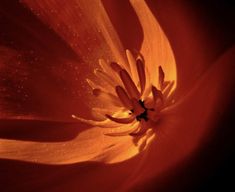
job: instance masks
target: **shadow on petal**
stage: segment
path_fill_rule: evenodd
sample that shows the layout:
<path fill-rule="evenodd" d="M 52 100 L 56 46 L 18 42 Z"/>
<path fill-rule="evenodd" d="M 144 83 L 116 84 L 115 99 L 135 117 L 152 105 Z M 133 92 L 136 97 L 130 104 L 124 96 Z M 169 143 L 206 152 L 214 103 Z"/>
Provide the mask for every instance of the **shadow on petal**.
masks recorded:
<path fill-rule="evenodd" d="M 71 123 L 51 121 L 35 120 L 12 119 L 1 119 L 0 122 L 0 138 L 5 139 L 23 140 L 28 141 L 51 142 L 67 141 L 70 140 L 74 139 L 78 134 L 88 128 L 89 128 L 89 126 L 82 123 Z"/>
<path fill-rule="evenodd" d="M 112 23 L 117 32 L 120 39 L 124 47 L 129 49 L 132 50 L 139 50 L 141 45 L 141 41 L 143 40 L 143 31 L 142 31 L 140 23 L 134 10 L 129 1 L 124 1 L 120 3 L 120 1 L 118 0 L 111 0 L 113 1 L 106 0 L 102 0 L 103 4 Z"/>
<path fill-rule="evenodd" d="M 82 62 L 81 58 L 75 54 L 68 44 L 51 29 L 42 22 L 18 1 L 0 1 L 0 22 L 1 26 L 0 45 L 0 107 L 1 111 L 0 116 L 6 118 L 10 115 L 36 114 L 49 117 L 66 118 L 79 110 L 73 106 L 85 106 L 83 99 L 88 97 L 85 90 L 81 88 L 84 83 L 84 77 L 88 72 L 87 65 Z"/>
<path fill-rule="evenodd" d="M 82 178 L 82 174 L 89 169 L 87 166 L 88 163 L 81 164 L 81 166 L 77 165 L 65 165 L 59 166 L 36 164 L 32 163 L 28 163 L 20 161 L 9 160 L 1 159 L 0 162 L 0 167 L 1 172 L 0 174 L 1 182 L 0 186 L 2 191 L 32 191 L 36 190 L 39 191 L 45 189 L 47 190 L 52 189 L 57 186 L 61 186 L 61 178 L 63 181 L 63 185 L 67 177 L 70 181 L 69 177 L 71 177 L 71 180 L 74 180 L 74 177 L 78 178 L 78 177 Z M 96 166 L 89 166 L 93 168 Z M 14 183 L 14 185 L 11 184 Z"/>

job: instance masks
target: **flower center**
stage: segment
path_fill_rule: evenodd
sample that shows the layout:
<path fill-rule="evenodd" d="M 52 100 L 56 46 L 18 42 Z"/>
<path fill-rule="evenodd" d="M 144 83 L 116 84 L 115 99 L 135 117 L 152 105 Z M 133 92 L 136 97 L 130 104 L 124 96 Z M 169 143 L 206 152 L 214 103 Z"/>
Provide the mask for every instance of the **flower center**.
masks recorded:
<path fill-rule="evenodd" d="M 132 114 L 132 113 L 136 115 L 136 119 L 137 121 L 141 121 L 141 119 L 143 119 L 147 122 L 149 120 L 148 115 L 148 110 L 152 110 L 152 111 L 155 109 L 149 109 L 145 107 L 144 102 L 145 101 L 140 100 L 139 99 L 138 104 L 141 110 L 135 111 L 133 110 L 135 109 L 132 109 L 130 114 Z"/>
<path fill-rule="evenodd" d="M 86 120 L 82 118 L 74 116 L 73 117 L 79 120 L 96 126 L 107 127 L 130 127 L 130 129 L 123 132 L 119 132 L 107 135 L 115 136 L 126 135 L 136 136 L 137 135 L 142 135 L 157 122 L 158 122 L 161 111 L 170 104 L 171 99 L 171 90 L 175 82 L 165 81 L 164 78 L 165 75 L 161 66 L 158 67 L 158 81 L 157 83 L 152 81 L 151 76 L 146 76 L 149 74 L 143 58 L 139 57 L 136 60 L 129 50 L 126 53 L 129 64 L 128 66 L 122 65 L 115 62 L 107 63 L 103 60 L 99 61 L 102 69 L 96 69 L 94 73 L 103 83 L 102 85 L 88 80 L 89 85 L 92 87 L 94 96 L 100 98 L 100 101 L 107 104 L 107 109 L 103 108 L 96 108 L 96 112 L 106 118 L 105 120 L 101 121 Z M 155 85 L 158 83 L 158 89 Z"/>

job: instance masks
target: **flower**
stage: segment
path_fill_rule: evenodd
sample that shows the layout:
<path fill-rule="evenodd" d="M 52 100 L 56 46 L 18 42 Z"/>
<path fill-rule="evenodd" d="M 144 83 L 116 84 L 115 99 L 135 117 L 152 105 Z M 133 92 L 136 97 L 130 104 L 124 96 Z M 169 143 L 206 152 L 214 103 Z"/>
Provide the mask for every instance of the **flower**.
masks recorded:
<path fill-rule="evenodd" d="M 49 174 L 44 180 L 28 181 L 27 190 L 34 189 L 42 189 L 42 182 L 47 187 L 56 190 L 77 190 L 78 186 L 82 190 L 94 190 L 94 186 L 90 186 L 94 177 L 100 190 L 109 191 L 118 185 L 121 190 L 126 190 L 134 186 L 140 185 L 148 180 L 161 175 L 192 155 L 201 143 L 211 128 L 214 121 L 216 112 L 221 109 L 220 102 L 225 100 L 226 90 L 223 85 L 232 76 L 229 72 L 231 63 L 229 59 L 233 53 L 232 49 L 225 54 L 211 67 L 198 64 L 195 71 L 190 69 L 186 63 L 188 56 L 182 62 L 182 54 L 176 54 L 177 64 L 177 88 L 175 94 L 176 103 L 158 123 L 156 136 L 143 153 L 139 153 L 139 146 L 133 145 L 133 136 L 113 137 L 104 135 L 102 130 L 95 127 L 82 132 L 73 141 L 63 142 L 38 142 L 20 138 L 27 141 L 16 141 L 17 135 L 10 139 L 1 139 L 1 149 L 0 154 L 2 158 L 20 160 L 24 162 L 33 162 L 39 167 L 39 177 Z M 121 46 L 100 2 L 96 4 L 92 2 L 91 7 L 81 0 L 77 6 L 74 0 L 59 6 L 55 1 L 25 1 L 27 6 L 31 8 L 43 21 L 59 34 L 62 39 L 66 40 L 72 49 L 86 61 L 90 59 L 90 63 L 96 63 L 99 57 L 103 57 L 114 60 L 121 64 L 126 63 L 122 55 Z M 165 62 L 152 53 L 156 44 L 153 34 L 165 42 L 164 37 L 156 32 L 156 21 L 144 1 L 131 1 L 140 19 L 143 29 L 144 39 L 140 53 L 144 55 L 144 59 L 137 60 L 141 72 L 144 66 L 157 67 L 146 63 L 161 63 L 167 80 L 175 80 L 174 60 L 171 56 L 171 51 L 164 42 L 160 50 L 167 49 L 165 53 L 170 62 Z M 88 24 L 93 24 L 94 28 L 87 30 L 92 34 L 97 30 L 96 21 L 98 21 L 100 32 L 105 35 L 96 40 L 92 47 L 81 45 L 84 49 L 78 46 L 75 40 L 79 34 L 86 34 Z M 62 105 L 53 105 L 60 109 L 64 109 L 68 114 L 73 104 L 72 100 L 61 102 L 65 97 L 61 97 L 50 90 L 43 92 L 50 97 L 44 100 L 46 104 L 53 103 L 58 103 Z M 71 124 L 56 122 L 38 122 L 34 118 L 30 127 L 36 126 L 40 128 L 46 125 L 46 129 L 51 125 L 64 127 L 63 134 L 75 126 L 81 127 L 80 123 Z M 81 27 L 75 25 L 73 11 L 74 7 L 80 9 L 85 16 L 81 14 L 80 19 L 88 18 Z M 100 50 L 94 51 L 103 39 L 109 46 Z M 153 86 L 152 97 L 158 82 L 154 80 L 156 72 L 151 75 Z M 18 167 L 25 166 L 27 171 L 35 173 L 35 169 L 30 168 L 30 163 L 22 164 Z M 127 74 L 128 69 L 122 69 L 122 77 L 128 79 L 131 73 Z M 131 104 L 143 110 L 151 110 L 142 104 Z M 97 14 L 97 20 L 87 17 L 92 13 Z M 71 164 L 67 166 L 48 166 L 48 164 Z M 58 14 L 58 8 L 66 10 L 66 14 Z M 142 113 L 134 112 L 135 122 Z M 209 63 L 207 59 L 199 57 L 198 61 Z M 7 53 L 14 56 L 14 51 L 3 49 Z M 77 32 L 74 38 L 67 30 Z M 3 120 L 2 125 L 8 129 L 9 125 Z M 210 95 L 211 99 L 205 102 L 205 95 Z M 99 161 L 102 163 L 94 163 L 86 162 L 88 160 Z M 117 93 L 124 93 L 123 89 L 119 87 Z M 120 162 L 109 166 L 103 163 L 107 163 Z M 89 100 L 81 96 L 82 103 Z M 55 182 L 53 186 L 47 184 L 56 180 L 60 182 Z M 108 120 L 117 120 L 108 115 Z M 85 74 L 81 64 L 81 75 Z M 23 127 L 30 125 L 22 121 Z M 17 184 L 23 190 L 25 185 Z M 196 81 L 197 74 L 200 74 L 200 79 Z M 173 41 L 173 49 L 178 45 Z M 104 150 L 102 143 L 108 144 Z M 196 46 L 192 44 L 192 48 L 194 51 Z M 170 67 L 165 65 L 166 63 L 171 63 Z M 159 7 L 165 7 L 163 2 Z M 199 106 L 204 104 L 204 110 Z M 126 84 L 127 80 L 120 82 Z M 27 174 L 22 176 L 30 178 Z M 150 96 L 150 101 L 155 99 Z M 124 101 L 124 96 L 119 98 Z M 169 33 L 169 37 L 175 36 Z M 216 79 L 218 83 L 212 83 Z M 123 176 L 129 179 L 123 180 Z M 3 116 L 6 111 L 2 110 Z M 88 48 L 94 50 L 89 52 Z M 86 163 L 75 163 L 84 161 Z M 86 65 L 86 70 L 90 65 Z M 161 15 L 165 13 L 160 11 Z M 52 16 L 56 13 L 56 17 Z M 40 82 L 36 83 L 40 86 Z M 11 115 L 11 119 L 15 117 Z M 34 136 L 31 140 L 35 140 Z"/>
<path fill-rule="evenodd" d="M 86 161 L 99 161 L 109 163 L 114 163 L 124 161 L 138 154 L 147 147 L 154 136 L 154 132 L 146 129 L 153 129 L 158 120 L 160 111 L 172 103 L 167 98 L 173 87 L 173 81 L 176 80 L 174 71 L 175 67 L 174 58 L 168 41 L 156 20 L 153 16 L 144 2 L 132 1 L 132 6 L 136 9 L 143 27 L 145 36 L 137 61 L 135 61 L 135 57 L 129 50 L 125 51 L 124 50 L 118 36 L 113 28 L 101 2 L 97 2 L 100 11 L 96 13 L 97 17 L 95 29 L 88 37 L 83 28 L 87 27 L 90 33 L 92 24 L 94 25 L 94 21 L 90 19 L 89 15 L 96 6 L 83 7 L 84 5 L 74 1 L 65 4 L 68 13 L 59 15 L 59 20 L 54 20 L 54 14 L 59 14 L 61 7 L 57 2 L 51 1 L 48 8 L 42 1 L 35 3 L 24 1 L 32 10 L 60 35 L 79 56 L 81 55 L 82 62 L 75 63 L 75 61 L 62 61 L 62 63 L 68 63 L 69 67 L 75 65 L 75 69 L 79 66 L 79 76 L 83 76 L 84 80 L 76 81 L 75 83 L 83 82 L 80 87 L 75 86 L 73 81 L 71 84 L 74 89 L 81 89 L 83 86 L 88 87 L 83 81 L 88 78 L 88 82 L 93 89 L 91 96 L 85 93 L 81 94 L 78 90 L 77 100 L 83 100 L 87 103 L 77 110 L 79 115 L 86 111 L 84 115 L 90 117 L 89 111 L 101 111 L 101 107 L 105 107 L 104 109 L 107 120 L 101 122 L 89 120 L 74 116 L 82 122 L 91 124 L 93 127 L 83 131 L 74 139 L 63 143 L 54 143 L 21 141 L 20 148 L 17 141 L 4 141 L 7 151 L 3 153 L 6 158 L 28 161 L 35 161 L 39 163 L 56 164 L 61 164 L 74 163 Z M 66 117 L 65 121 L 72 121 L 71 115 L 76 113 L 70 112 L 73 104 L 70 97 L 67 102 L 63 103 L 60 99 L 61 111 L 65 111 Z M 69 82 L 79 78 L 69 71 L 63 72 L 53 67 L 52 71 L 61 78 L 65 78 Z M 133 109 L 133 114 L 129 121 L 134 120 L 132 124 L 123 126 L 118 118 L 129 114 Z M 89 73 L 87 64 L 93 63 L 91 71 L 95 70 L 95 75 L 106 81 L 100 82 L 100 79 L 96 79 L 94 84 L 89 77 Z M 110 135 L 123 135 L 123 131 L 128 132 L 132 135 L 140 133 L 140 137 L 133 138 L 132 136 L 110 138 Z M 45 94 L 52 98 L 45 101 L 49 106 L 51 101 L 60 97 L 60 94 L 49 93 Z M 107 94 L 113 98 L 118 96 L 114 92 L 115 88 L 119 98 L 112 101 L 119 105 L 114 110 L 114 106 L 107 98 Z M 78 18 L 84 19 L 84 15 L 80 16 L 80 14 L 86 14 L 87 22 L 81 27 Z M 157 33 L 156 39 L 151 38 L 147 32 L 151 30 Z M 38 120 L 45 118 L 30 114 L 29 117 L 22 117 Z M 93 95 L 101 95 L 102 100 L 93 102 Z M 86 45 L 94 35 L 96 37 L 92 44 Z M 9 153 L 10 149 L 20 151 L 20 155 L 15 153 Z M 103 49 L 101 54 L 89 49 Z M 72 125 L 82 130 L 82 126 L 80 122 L 76 125 Z M 154 66 L 156 62 L 161 62 L 163 67 Z M 78 44 L 81 37 L 85 45 Z M 152 43 L 157 41 L 158 45 L 155 49 Z M 102 69 L 97 69 L 98 59 Z M 111 63 L 111 69 L 108 60 L 115 61 L 117 63 Z M 150 26 L 144 26 L 148 22 L 154 23 Z M 34 157 L 30 154 L 32 150 L 36 152 Z M 142 17 L 141 14 L 148 14 L 147 18 Z M 87 88 L 83 91 L 89 93 L 90 89 Z M 48 151 L 53 151 L 54 154 L 48 155 Z M 83 61 L 87 66 L 83 70 Z M 159 82 L 156 75 L 159 70 Z M 106 83 L 113 83 L 113 88 Z M 142 118 L 141 113 L 148 113 Z M 77 19 L 74 15 L 74 9 L 75 7 Z M 52 6 L 54 11 L 48 12 Z M 164 74 L 163 69 L 170 72 Z M 115 72 L 111 78 L 110 76 L 111 72 Z M 115 77 L 120 71 L 120 77 Z M 72 90 L 72 97 L 74 94 L 76 90 Z M 68 148 L 75 150 L 69 152 Z M 81 101 L 76 106 L 81 106 Z M 111 114 L 106 111 L 111 109 Z M 153 54 L 157 54 L 157 60 Z M 98 108 L 94 107 L 98 102 Z M 46 120 L 52 120 L 47 116 Z M 93 145 L 94 139 L 97 145 Z M 31 158 L 27 157 L 29 152 Z M 55 117 L 57 122 L 59 117 Z M 101 128 L 105 126 L 106 130 Z M 143 59 L 140 54 L 144 55 Z M 140 83 L 137 78 L 141 79 Z M 101 55 L 104 59 L 100 59 Z M 92 79 L 94 75 L 90 75 Z M 66 157 L 63 153 L 67 153 Z"/>

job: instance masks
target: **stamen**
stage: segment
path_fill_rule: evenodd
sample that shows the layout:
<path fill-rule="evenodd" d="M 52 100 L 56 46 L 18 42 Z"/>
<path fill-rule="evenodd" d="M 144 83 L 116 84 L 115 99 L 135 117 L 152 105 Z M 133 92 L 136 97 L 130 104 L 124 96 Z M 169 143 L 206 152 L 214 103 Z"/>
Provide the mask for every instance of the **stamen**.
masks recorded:
<path fill-rule="evenodd" d="M 121 70 L 120 72 L 120 76 L 123 83 L 130 97 L 133 98 L 139 99 L 140 97 L 140 93 L 135 85 L 133 81 L 129 75 L 126 70 Z"/>
<path fill-rule="evenodd" d="M 138 123 L 133 123 L 133 124 L 129 126 L 129 125 L 127 126 L 131 128 L 129 129 L 124 131 L 114 132 L 109 133 L 105 133 L 105 135 L 110 136 L 125 136 L 129 135 L 134 132 L 138 130 L 139 128 L 140 130 L 140 124 Z"/>
<path fill-rule="evenodd" d="M 94 72 L 96 76 L 113 87 L 117 84 L 114 83 L 118 83 L 114 81 L 109 75 L 102 71 L 98 69 L 97 68 Z"/>
<path fill-rule="evenodd" d="M 135 116 L 133 115 L 127 118 L 116 118 L 111 116 L 107 114 L 106 113 L 106 117 L 112 121 L 115 121 L 113 122 L 124 124 L 128 124 L 134 121 L 135 120 Z"/>
<path fill-rule="evenodd" d="M 132 99 L 133 110 L 134 114 L 138 115 L 144 112 L 145 110 L 145 109 L 140 103 L 137 99 Z"/>
<path fill-rule="evenodd" d="M 170 95 L 169 94 L 173 87 L 174 83 L 174 81 L 171 81 L 164 90 L 163 93 L 164 98 L 166 98 Z"/>
<path fill-rule="evenodd" d="M 113 114 L 115 110 L 113 110 L 105 108 L 92 108 L 91 113 L 92 117 L 96 119 L 93 119 L 99 121 L 107 119 L 105 115 L 105 114 L 109 113 L 107 114 Z"/>
<path fill-rule="evenodd" d="M 149 117 L 148 119 L 148 114 L 146 109 L 144 112 L 137 116 L 136 115 L 136 120 L 139 121 L 141 121 L 141 119 L 145 119 L 143 120 L 148 121 Z"/>
<path fill-rule="evenodd" d="M 94 82 L 93 80 L 87 79 L 86 80 L 89 86 L 93 89 L 106 89 L 107 91 L 107 89 L 113 92 L 115 91 L 112 91 L 114 90 L 107 88 L 110 87 L 113 88 L 111 85 L 106 82 L 103 83 L 107 83 L 106 84 L 108 87 L 104 87 L 104 86 L 99 84 L 99 82 Z"/>
<path fill-rule="evenodd" d="M 116 92 L 119 98 L 122 103 L 127 109 L 131 110 L 133 106 L 132 107 L 132 103 L 131 101 L 124 89 L 120 86 L 116 86 Z"/>
<path fill-rule="evenodd" d="M 146 133 L 146 132 L 148 128 L 145 122 L 143 121 L 141 121 L 140 124 L 140 129 L 137 130 L 132 132 L 133 133 L 128 134 L 131 136 L 140 136 Z"/>
<path fill-rule="evenodd" d="M 110 121 L 110 119 L 107 119 L 102 121 L 98 121 L 86 119 L 73 115 L 72 114 L 72 118 L 79 120 L 81 122 L 94 126 L 98 126 L 103 128 L 107 128 L 114 127 L 112 128 L 118 127 L 121 125 L 113 121 Z"/>
<path fill-rule="evenodd" d="M 101 59 L 99 59 L 99 64 L 102 69 L 105 73 L 110 73 L 109 65 L 108 64 L 105 60 Z"/>
<path fill-rule="evenodd" d="M 155 104 L 157 101 L 157 99 L 160 99 L 161 102 L 163 102 L 163 97 L 162 92 L 157 89 L 156 87 L 152 86 L 152 91 L 153 97 Z"/>
<path fill-rule="evenodd" d="M 158 67 L 159 79 L 159 85 L 161 90 L 162 90 L 164 85 L 164 81 L 165 75 L 163 70 L 161 66 Z"/>
<path fill-rule="evenodd" d="M 140 82 L 141 89 L 141 93 L 142 95 L 145 89 L 146 79 L 144 65 L 143 63 L 139 58 L 136 62 L 137 69 Z"/>
<path fill-rule="evenodd" d="M 93 110 L 91 111 L 97 112 L 95 113 L 99 113 L 103 115 L 104 115 L 108 113 L 113 113 L 114 111 L 110 109 L 102 108 L 95 107 L 91 109 Z"/>
<path fill-rule="evenodd" d="M 110 66 L 115 72 L 120 73 L 120 72 L 122 69 L 122 67 L 118 64 L 116 62 L 112 62 L 111 61 Z"/>
<path fill-rule="evenodd" d="M 89 86 L 93 89 L 97 88 L 97 86 L 92 80 L 88 79 L 86 79 L 87 82 Z"/>
<path fill-rule="evenodd" d="M 130 66 L 130 68 L 131 76 L 133 80 L 136 85 L 138 84 L 138 76 L 136 68 L 136 61 L 134 57 L 130 51 L 128 50 L 126 50 L 126 54 L 128 61 L 128 62 Z"/>

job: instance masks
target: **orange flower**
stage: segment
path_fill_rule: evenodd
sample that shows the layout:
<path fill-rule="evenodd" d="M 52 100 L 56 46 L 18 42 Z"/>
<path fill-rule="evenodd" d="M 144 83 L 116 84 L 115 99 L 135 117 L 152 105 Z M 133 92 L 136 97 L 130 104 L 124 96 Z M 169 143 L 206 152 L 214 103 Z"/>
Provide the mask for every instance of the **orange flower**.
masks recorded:
<path fill-rule="evenodd" d="M 101 2 L 97 2 L 92 5 L 87 7 L 87 3 L 71 1 L 62 5 L 67 8 L 63 11 L 60 3 L 52 1 L 48 4 L 42 1 L 38 2 L 26 1 L 24 2 L 48 25 L 59 34 L 78 55 L 81 55 L 82 61 L 74 64 L 79 70 L 77 73 L 84 73 L 83 84 L 87 87 L 89 86 L 84 81 L 87 80 L 91 87 L 93 95 L 96 95 L 95 102 L 91 103 L 94 99 L 93 96 L 81 95 L 78 99 L 85 101 L 90 106 L 76 109 L 80 115 L 83 110 L 92 111 L 94 120 L 89 120 L 73 115 L 73 117 L 83 122 L 90 124 L 92 128 L 82 131 L 77 137 L 69 141 L 53 143 L 43 142 L 19 141 L 10 140 L 4 141 L 6 151 L 2 151 L 2 157 L 10 159 L 14 159 L 32 162 L 37 161 L 38 163 L 57 164 L 75 163 L 85 161 L 99 161 L 109 163 L 119 162 L 131 158 L 147 147 L 147 143 L 153 139 L 156 130 L 158 126 L 158 120 L 168 106 L 171 105 L 173 84 L 175 80 L 175 64 L 172 52 L 168 42 L 159 25 L 144 2 L 136 1 L 130 1 L 135 10 L 143 29 L 144 37 L 140 52 L 143 56 L 139 55 L 137 61 L 129 50 L 124 51 L 121 43 L 109 19 Z M 86 78 L 89 74 L 82 69 L 82 63 L 83 61 L 86 65 L 92 62 L 92 68 L 95 68 L 95 74 L 97 77 L 94 82 Z M 67 112 L 67 121 L 74 121 L 71 117 L 72 113 Z M 81 88 L 74 85 L 74 91 L 83 91 Z M 90 20 L 91 16 L 95 16 L 96 20 Z M 101 54 L 95 49 L 104 50 Z M 34 116 L 29 118 L 37 119 L 41 117 Z M 109 64 L 108 60 L 118 62 Z M 73 126 L 80 128 L 79 121 L 78 124 Z M 109 137 L 117 135 L 126 137 Z M 90 73 L 91 79 L 95 76 Z M 161 62 L 162 67 L 156 63 Z M 92 37 L 94 42 L 89 42 Z M 99 63 L 101 68 L 98 68 L 98 59 Z M 20 153 L 14 153 L 15 149 Z M 163 69 L 168 72 L 164 74 Z M 87 31 L 92 34 L 87 35 Z M 106 130 L 101 128 L 106 126 Z M 104 59 L 100 59 L 101 55 Z M 100 118 L 104 118 L 102 122 Z"/>
<path fill-rule="evenodd" d="M 37 1 L 24 0 L 20 8 L 24 5 L 36 15 L 44 24 L 29 22 L 34 27 L 28 28 L 26 20 L 21 20 L 22 29 L 32 35 L 23 45 L 19 44 L 21 39 L 12 44 L 3 44 L 0 51 L 5 55 L 0 57 L 0 70 L 10 72 L 2 81 L 1 116 L 6 119 L 1 121 L 0 157 L 4 159 L 22 161 L 21 166 L 34 173 L 36 169 L 31 169 L 31 163 L 40 167 L 38 176 L 44 176 L 43 180 L 31 181 L 27 184 L 18 185 L 23 189 L 26 185 L 29 190 L 39 189 L 59 191 L 94 190 L 98 185 L 100 191 L 111 191 L 116 190 L 123 191 L 140 186 L 153 178 L 162 176 L 168 171 L 189 158 L 208 139 L 208 135 L 214 126 L 217 112 L 223 110 L 223 103 L 227 100 L 226 93 L 232 85 L 232 75 L 230 71 L 234 49 L 229 50 L 217 60 L 212 63 L 213 53 L 202 55 L 195 59 L 195 52 L 202 45 L 203 33 L 195 41 L 188 31 L 191 27 L 181 31 L 187 36 L 171 33 L 170 25 L 164 20 L 164 3 L 158 5 L 159 17 L 164 22 L 176 56 L 176 63 L 168 41 L 145 1 L 131 0 L 130 2 L 142 27 L 143 39 L 140 49 L 134 54 L 122 47 L 125 42 L 121 42 L 101 1 L 72 0 L 63 2 L 43 0 Z M 19 21 L 9 15 L 6 10 L 3 15 L 15 24 Z M 12 98 L 17 95 L 23 97 L 12 102 Z M 125 35 L 130 36 L 129 29 L 128 27 Z M 27 35 L 23 34 L 23 40 L 27 40 Z M 19 37 L 13 31 L 11 36 Z M 17 63 L 16 67 L 11 67 L 12 63 Z M 31 39 L 37 40 L 37 46 Z M 46 26 L 49 30 L 40 29 Z M 85 82 L 86 78 L 91 88 Z M 58 36 L 54 37 L 54 31 Z M 7 166 L 12 165 L 8 161 Z M 179 44 L 177 37 L 181 40 Z M 192 62 L 194 66 L 187 63 Z M 185 52 L 181 52 L 181 47 Z M 184 45 L 188 43 L 189 47 Z"/>

